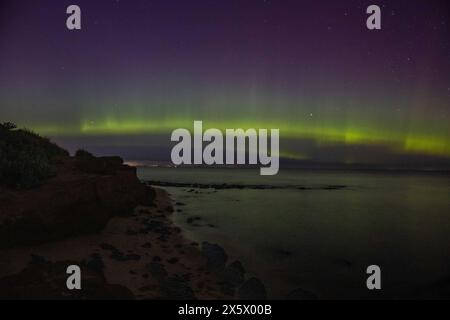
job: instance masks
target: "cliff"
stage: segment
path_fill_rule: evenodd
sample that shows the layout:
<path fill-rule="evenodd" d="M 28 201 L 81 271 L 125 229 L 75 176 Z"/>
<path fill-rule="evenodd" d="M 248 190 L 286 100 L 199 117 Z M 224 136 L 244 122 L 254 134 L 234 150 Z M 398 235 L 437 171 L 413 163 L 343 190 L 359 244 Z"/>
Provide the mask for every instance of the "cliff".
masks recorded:
<path fill-rule="evenodd" d="M 31 131 L 17 130 L 13 124 L 0 124 L 0 299 L 190 299 L 231 298 L 234 293 L 234 282 L 230 284 L 215 270 L 211 270 L 210 265 L 219 265 L 214 259 L 218 257 L 221 270 L 225 268 L 222 251 L 211 245 L 205 254 L 198 249 L 199 244 L 188 240 L 169 217 L 174 211 L 169 195 L 164 190 L 152 188 L 141 183 L 137 177 L 135 168 L 124 165 L 120 157 L 96 157 L 80 149 L 73 158 L 66 151 Z M 66 268 L 70 265 L 78 265 L 81 270 L 83 290 L 68 290 L 66 286 Z M 241 270 L 234 270 L 232 279 L 242 279 Z"/>
<path fill-rule="evenodd" d="M 121 158 L 69 157 L 62 157 L 55 164 L 56 173 L 54 177 L 43 182 L 40 186 L 26 190 L 19 190 L 8 188 L 3 188 L 0 193 L 0 248 L 39 243 L 56 240 L 70 236 L 78 235 L 100 231 L 112 216 L 131 214 L 137 205 L 151 205 L 154 197 L 154 190 L 145 186 L 138 180 L 135 168 L 123 165 Z"/>

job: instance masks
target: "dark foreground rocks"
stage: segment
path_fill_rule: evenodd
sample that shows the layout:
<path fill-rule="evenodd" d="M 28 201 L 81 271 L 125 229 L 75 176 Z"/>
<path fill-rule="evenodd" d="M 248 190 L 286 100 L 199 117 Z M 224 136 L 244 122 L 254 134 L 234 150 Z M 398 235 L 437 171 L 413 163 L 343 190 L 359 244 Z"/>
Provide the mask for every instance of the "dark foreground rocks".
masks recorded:
<path fill-rule="evenodd" d="M 81 273 L 83 281 L 82 290 L 68 290 L 66 286 L 66 280 L 68 276 L 66 273 L 67 266 L 72 265 L 80 265 L 79 262 L 70 261 L 50 262 L 42 258 L 35 257 L 24 270 L 17 274 L 5 277 L 0 280 L 0 300 L 69 300 L 109 300 L 113 299 L 128 300 L 134 299 L 134 296 L 130 290 L 123 286 L 110 284 L 106 283 L 105 279 L 102 273 L 97 269 L 85 264 L 81 264 Z"/>
<path fill-rule="evenodd" d="M 248 280 L 239 288 L 238 293 L 238 299 L 245 300 L 263 300 L 267 299 L 267 293 L 264 285 L 261 281 L 256 278 L 251 278 Z"/>
<path fill-rule="evenodd" d="M 239 261 L 235 261 L 229 265 L 225 268 L 223 272 L 223 276 L 225 280 L 226 281 L 234 286 L 238 286 L 242 284 L 245 280 L 245 276 L 246 272 L 241 262 Z"/>
<path fill-rule="evenodd" d="M 122 160 L 118 158 L 97 158 L 93 157 L 80 159 L 74 158 L 66 158 L 60 161 L 57 167 L 57 175 L 40 186 L 30 190 L 14 190 L 4 189 L 0 194 L 0 248 L 12 247 L 22 245 L 36 244 L 56 240 L 70 236 L 97 232 L 101 231 L 112 216 L 131 214 L 137 205 L 151 205 L 154 197 L 154 191 L 140 182 L 136 175 L 136 169 L 122 164 Z"/>
<path fill-rule="evenodd" d="M 56 176 L 43 182 L 40 186 L 29 190 L 0 189 L 0 299 L 176 299 L 233 299 L 239 291 L 248 299 L 265 297 L 265 287 L 259 282 L 255 288 L 255 279 L 247 280 L 245 269 L 239 261 L 228 264 L 228 255 L 220 245 L 205 242 L 198 248 L 182 236 L 181 231 L 169 217 L 174 210 L 168 194 L 162 190 L 156 190 L 143 184 L 138 179 L 134 168 L 123 165 L 121 158 L 96 158 L 88 154 L 81 157 L 60 159 L 56 167 Z M 65 272 L 70 265 L 80 266 L 82 273 L 82 290 L 69 290 L 65 284 L 69 275 Z"/>
<path fill-rule="evenodd" d="M 344 185 L 323 185 L 317 186 L 295 185 L 268 185 L 260 184 L 256 185 L 252 184 L 228 184 L 224 183 L 220 184 L 191 183 L 171 182 L 159 181 L 155 181 L 151 180 L 149 181 L 145 181 L 148 185 L 152 186 L 167 187 L 172 187 L 191 188 L 186 192 L 190 192 L 199 193 L 194 189 L 213 189 L 217 190 L 236 189 L 240 190 L 245 189 L 268 190 L 282 189 L 305 190 L 339 190 L 348 189 L 348 186 Z"/>
<path fill-rule="evenodd" d="M 222 292 L 228 295 L 233 296 L 241 300 L 263 300 L 267 299 L 267 294 L 265 286 L 259 279 L 252 277 L 246 280 L 246 270 L 240 261 L 235 261 L 227 265 L 228 255 L 222 247 L 216 244 L 212 244 L 208 242 L 202 242 L 202 252 L 207 260 L 207 268 L 213 272 L 218 273 L 222 279 L 221 284 Z"/>
<path fill-rule="evenodd" d="M 17 299 L 136 299 L 141 300 L 182 299 L 233 299 L 236 288 L 223 278 L 223 270 L 239 270 L 239 264 L 231 264 L 215 272 L 208 268 L 208 259 L 202 254 L 198 243 L 194 243 L 183 236 L 180 228 L 176 226 L 170 218 L 170 213 L 164 210 L 172 203 L 165 190 L 155 189 L 156 196 L 153 206 L 138 206 L 131 215 L 118 215 L 111 218 L 101 232 L 66 238 L 42 244 L 0 249 L 0 298 Z M 66 282 L 69 276 L 66 272 L 66 268 L 73 264 L 80 266 L 82 292 L 67 289 Z"/>
<path fill-rule="evenodd" d="M 218 245 L 216 244 L 212 244 L 206 241 L 202 243 L 202 252 L 207 259 L 208 263 L 208 268 L 212 269 L 213 270 L 219 270 L 224 268 L 227 261 L 228 257 L 224 249 Z"/>

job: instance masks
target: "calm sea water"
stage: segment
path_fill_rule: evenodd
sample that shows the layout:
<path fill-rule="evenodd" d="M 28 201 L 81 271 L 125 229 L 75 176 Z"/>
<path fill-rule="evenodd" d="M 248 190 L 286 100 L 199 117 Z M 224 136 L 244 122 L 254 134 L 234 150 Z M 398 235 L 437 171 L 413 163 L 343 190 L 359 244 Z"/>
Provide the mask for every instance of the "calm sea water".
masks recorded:
<path fill-rule="evenodd" d="M 450 177 L 443 175 L 328 172 L 311 172 L 296 170 L 283 170 L 275 177 L 261 177 L 258 170 L 242 169 L 139 168 L 138 173 L 142 180 L 154 180 L 170 182 L 202 183 L 253 184 L 284 186 L 280 189 L 270 190 L 248 189 L 197 189 L 193 192 L 187 187 L 166 187 L 174 200 L 185 203 L 180 213 L 175 213 L 173 218 L 193 240 L 218 243 L 226 249 L 231 258 L 240 260 L 251 273 L 264 281 L 272 298 L 282 298 L 297 287 L 312 292 L 321 298 L 340 298 L 405 297 L 415 290 L 450 275 Z M 366 267 L 373 264 L 380 265 L 382 272 L 382 291 L 375 294 L 366 289 Z M 346 189 L 326 190 L 320 188 L 328 185 L 345 185 Z M 186 222 L 189 217 L 201 217 L 196 226 Z M 308 190 L 296 190 L 289 186 L 306 186 Z"/>

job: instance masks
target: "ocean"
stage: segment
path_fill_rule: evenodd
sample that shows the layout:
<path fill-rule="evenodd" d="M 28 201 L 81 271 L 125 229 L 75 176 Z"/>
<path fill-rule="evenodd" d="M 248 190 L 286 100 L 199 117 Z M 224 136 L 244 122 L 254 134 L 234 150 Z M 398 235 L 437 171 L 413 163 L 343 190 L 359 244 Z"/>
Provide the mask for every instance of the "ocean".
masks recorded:
<path fill-rule="evenodd" d="M 140 167 L 137 175 L 144 181 L 160 181 L 168 183 L 200 184 L 194 188 L 189 186 L 165 186 L 180 212 L 173 213 L 173 221 L 182 227 L 187 237 L 197 242 L 208 241 L 223 246 L 230 257 L 229 261 L 240 260 L 249 273 L 261 279 L 266 286 L 270 297 L 276 299 L 283 299 L 292 291 L 300 287 L 322 299 L 379 298 L 405 298 L 450 276 L 450 176 L 437 174 L 409 173 L 324 172 L 320 171 L 282 170 L 275 176 L 260 176 L 258 169 L 167 168 L 159 167 Z M 366 283 L 367 275 L 366 270 L 369 265 L 377 265 L 381 267 L 382 290 L 376 292 L 367 290 Z M 217 185 L 226 184 L 233 187 L 204 188 L 209 184 Z"/>

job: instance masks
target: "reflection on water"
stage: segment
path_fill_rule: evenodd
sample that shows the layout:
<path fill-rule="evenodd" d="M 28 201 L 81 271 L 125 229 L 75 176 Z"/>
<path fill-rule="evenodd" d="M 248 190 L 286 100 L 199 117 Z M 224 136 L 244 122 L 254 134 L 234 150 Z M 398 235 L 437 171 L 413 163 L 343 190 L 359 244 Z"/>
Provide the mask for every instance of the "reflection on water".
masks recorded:
<path fill-rule="evenodd" d="M 450 275 L 450 176 L 415 174 L 401 174 L 330 172 L 312 172 L 285 170 L 275 177 L 259 176 L 257 170 L 241 169 L 206 169 L 142 168 L 137 171 L 141 179 L 171 182 L 282 185 L 300 185 L 310 187 L 305 190 L 285 189 L 264 190 L 252 189 L 193 189 L 186 187 L 167 187 L 175 200 L 185 203 L 180 212 L 174 214 L 174 220 L 185 228 L 190 237 L 200 241 L 205 240 L 221 244 L 233 258 L 241 260 L 246 268 L 265 282 L 272 297 L 281 298 L 294 289 L 301 288 L 313 292 L 321 298 L 369 298 L 375 296 L 365 288 L 367 265 L 378 264 L 382 270 L 382 295 L 386 297 L 403 297 L 418 288 Z M 327 190 L 318 188 L 325 185 L 346 185 L 345 189 Z M 187 223 L 189 217 L 200 217 L 199 223 Z"/>

